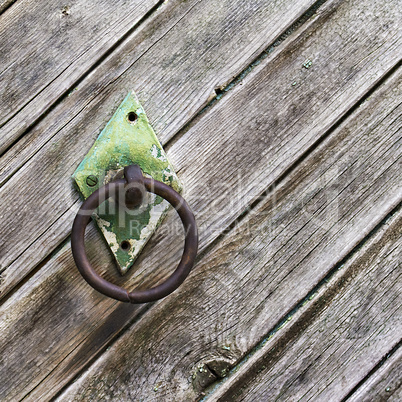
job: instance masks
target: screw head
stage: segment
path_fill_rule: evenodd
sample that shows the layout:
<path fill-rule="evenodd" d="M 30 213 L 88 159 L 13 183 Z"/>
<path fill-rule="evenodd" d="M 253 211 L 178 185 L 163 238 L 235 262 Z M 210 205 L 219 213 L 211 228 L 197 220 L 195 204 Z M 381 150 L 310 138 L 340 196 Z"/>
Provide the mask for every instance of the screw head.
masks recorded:
<path fill-rule="evenodd" d="M 98 181 L 97 177 L 93 175 L 89 175 L 86 179 L 86 184 L 91 187 L 95 186 L 98 182 Z"/>

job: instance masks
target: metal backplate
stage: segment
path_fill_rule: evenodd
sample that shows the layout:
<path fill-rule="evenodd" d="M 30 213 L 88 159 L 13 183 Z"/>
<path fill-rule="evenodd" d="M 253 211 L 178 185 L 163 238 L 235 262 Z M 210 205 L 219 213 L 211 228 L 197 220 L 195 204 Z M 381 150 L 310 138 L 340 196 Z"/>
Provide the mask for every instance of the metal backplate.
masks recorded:
<path fill-rule="evenodd" d="M 86 198 L 100 187 L 122 174 L 123 167 L 133 164 L 139 165 L 143 173 L 167 184 L 177 191 L 181 193 L 181 185 L 167 157 L 150 124 L 142 107 L 134 93 L 130 93 L 119 107 L 73 175 L 75 181 L 83 197 Z M 94 218 L 116 259 L 119 269 L 122 274 L 126 273 L 165 216 L 169 206 L 167 202 L 158 196 L 148 193 L 142 206 L 134 210 L 129 210 L 120 206 L 114 199 L 107 200 L 97 211 Z"/>

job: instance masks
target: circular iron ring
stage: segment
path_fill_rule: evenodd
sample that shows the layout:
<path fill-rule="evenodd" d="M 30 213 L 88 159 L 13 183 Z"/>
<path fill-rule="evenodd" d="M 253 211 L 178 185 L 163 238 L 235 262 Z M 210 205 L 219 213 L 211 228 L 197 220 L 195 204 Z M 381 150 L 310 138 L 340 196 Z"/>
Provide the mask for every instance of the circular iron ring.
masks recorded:
<path fill-rule="evenodd" d="M 179 215 L 183 224 L 185 232 L 185 242 L 183 254 L 178 266 L 174 272 L 166 281 L 159 285 L 149 289 L 129 292 L 123 288 L 105 280 L 94 271 L 87 257 L 85 250 L 84 239 L 86 226 L 90 221 L 93 211 L 104 201 L 112 196 L 117 195 L 119 190 L 127 184 L 126 180 L 122 179 L 109 183 L 95 191 L 85 200 L 75 218 L 72 229 L 71 240 L 72 253 L 79 271 L 86 281 L 96 290 L 105 295 L 120 301 L 135 303 L 144 303 L 158 300 L 170 294 L 180 286 L 189 274 L 193 266 L 197 252 L 198 246 L 198 232 L 194 216 L 191 210 L 183 197 L 170 187 L 163 183 L 150 178 L 143 177 L 143 183 L 147 191 L 158 195 L 166 200 L 175 208 Z"/>

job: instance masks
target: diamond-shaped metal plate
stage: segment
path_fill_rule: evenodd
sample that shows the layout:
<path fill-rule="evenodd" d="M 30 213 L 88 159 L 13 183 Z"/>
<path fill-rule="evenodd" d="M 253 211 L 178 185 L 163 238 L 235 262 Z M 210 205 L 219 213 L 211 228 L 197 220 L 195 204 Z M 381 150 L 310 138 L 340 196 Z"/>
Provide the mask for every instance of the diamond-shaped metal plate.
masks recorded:
<path fill-rule="evenodd" d="M 109 182 L 127 166 L 133 164 L 139 165 L 144 174 L 152 177 L 169 185 L 177 191 L 181 192 L 182 187 L 165 153 L 150 124 L 142 107 L 134 93 L 130 93 L 119 107 L 75 172 L 73 176 L 83 197 L 86 198 L 101 186 Z M 146 202 L 136 211 L 132 211 L 119 207 L 118 203 L 111 198 L 101 205 L 94 216 L 95 221 L 105 238 L 114 255 L 121 273 L 125 274 L 131 266 L 166 214 L 170 206 L 164 199 L 149 193 Z"/>

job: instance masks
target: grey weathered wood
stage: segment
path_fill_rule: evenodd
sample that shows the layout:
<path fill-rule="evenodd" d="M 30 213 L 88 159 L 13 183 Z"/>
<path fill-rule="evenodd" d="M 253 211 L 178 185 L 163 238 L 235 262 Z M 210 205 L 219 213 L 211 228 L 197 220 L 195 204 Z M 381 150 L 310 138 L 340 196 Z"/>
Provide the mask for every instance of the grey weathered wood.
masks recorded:
<path fill-rule="evenodd" d="M 4 151 L 34 120 L 89 69 L 97 63 L 117 41 L 130 31 L 152 8 L 158 4 L 158 0 L 114 1 L 91 2 L 85 1 L 74 1 L 73 3 L 24 0 L 20 0 L 4 14 L 0 15 L 0 71 L 2 83 L 0 97 L 0 127 L 20 112 L 14 120 L 14 126 L 6 124 L 1 130 L 0 153 Z"/>
<path fill-rule="evenodd" d="M 389 356 L 382 366 L 359 387 L 348 399 L 349 402 L 364 402 L 393 400 L 400 401 L 402 396 L 402 348 L 400 347 L 390 358 Z"/>
<path fill-rule="evenodd" d="M 315 0 L 280 1 L 253 0 L 246 3 L 240 1 L 196 0 L 185 1 L 177 0 L 166 2 L 156 15 L 137 31 L 83 83 L 79 84 L 71 95 L 71 99 L 63 103 L 62 114 L 52 112 L 51 123 L 54 127 L 50 134 L 43 131 L 37 140 L 36 131 L 15 148 L 30 156 L 37 147 L 31 147 L 34 137 L 40 146 L 54 135 L 56 127 L 63 127 L 103 90 L 111 90 L 108 86 L 124 74 L 124 79 L 112 87 L 122 96 L 133 88 L 141 92 L 155 127 L 160 132 L 167 123 L 173 132 L 202 107 L 210 96 L 215 95 L 214 88 L 224 85 L 240 72 L 257 55 L 313 4 Z M 77 74 L 81 75 L 89 66 L 72 66 L 51 82 L 14 118 L 0 130 L 0 140 L 4 146 L 16 138 L 77 80 Z M 123 9 L 116 12 L 125 22 L 131 15 Z M 9 85 L 15 85 L 19 81 L 10 76 Z M 62 55 L 66 64 L 71 62 L 63 50 Z M 73 6 L 68 18 L 73 19 L 75 11 Z M 30 152 L 23 151 L 27 144 L 31 145 Z M 47 8 L 58 7 L 47 2 Z M 116 103 L 109 103 L 109 109 L 115 107 Z M 83 7 L 89 9 L 87 2 L 83 1 Z M 108 2 L 112 9 L 116 2 Z M 92 7 L 103 8 L 94 3 Z"/>
<path fill-rule="evenodd" d="M 213 35 L 211 30 L 203 33 L 207 38 L 200 34 L 199 23 L 203 11 L 205 19 L 213 12 L 210 8 L 195 9 L 175 27 L 177 22 L 188 12 L 188 4 L 184 9 L 173 2 L 171 7 L 165 12 L 170 17 L 163 21 L 164 14 L 148 25 L 114 57 L 67 99 L 34 131 L 34 138 L 27 136 L 0 160 L 3 168 L 0 182 L 7 180 L 12 172 L 37 153 L 41 147 L 73 118 L 70 113 L 78 113 L 96 94 L 94 87 L 99 88 L 106 87 L 132 64 L 132 58 L 127 57 L 128 49 L 135 47 L 138 52 L 136 56 L 143 67 L 136 65 L 120 79 L 117 86 L 112 86 L 114 95 L 110 97 L 111 92 L 98 94 L 96 103 L 92 105 L 93 116 L 86 116 L 87 121 L 74 126 L 72 134 L 70 127 L 64 128 L 63 133 L 54 138 L 50 153 L 54 152 L 58 141 L 63 138 L 65 129 L 74 137 L 78 135 L 83 136 L 81 149 L 87 150 L 92 143 L 96 134 L 111 116 L 118 104 L 126 94 L 127 88 L 132 88 L 132 83 L 144 76 L 155 86 L 161 85 L 161 80 L 165 80 L 164 85 L 177 85 L 168 97 L 165 90 L 156 92 L 157 100 L 155 113 L 161 113 L 163 102 L 168 102 L 170 108 L 174 107 L 188 119 L 194 114 L 188 112 L 185 102 L 197 100 L 201 104 L 206 103 L 202 96 L 205 92 L 205 86 L 212 80 L 228 80 L 242 68 L 244 60 L 231 50 L 235 46 L 239 50 L 242 43 L 244 54 L 248 54 L 247 62 L 252 59 L 259 48 L 269 42 L 312 2 L 302 1 L 296 6 L 292 4 L 292 13 L 287 12 L 290 6 L 283 3 L 263 9 L 264 15 L 259 15 L 258 11 L 263 3 L 255 3 L 256 12 L 250 9 L 247 16 L 252 22 L 247 22 L 246 15 L 238 16 L 239 9 L 233 1 L 230 7 L 224 8 L 223 16 L 218 13 L 222 9 L 221 2 L 212 3 L 216 8 L 213 21 L 218 22 L 217 18 L 237 21 L 240 17 L 245 19 L 244 26 L 254 25 L 255 31 L 245 40 L 238 40 L 242 33 L 239 25 L 226 26 L 234 31 L 222 41 L 218 34 L 221 27 L 213 25 L 218 31 Z M 68 235 L 70 223 L 58 225 L 64 232 L 57 238 L 57 229 L 40 233 L 38 243 L 48 245 L 41 247 L 39 255 L 37 245 L 29 235 L 29 244 L 20 238 L 19 249 L 14 249 L 14 253 L 7 253 L 8 261 L 1 261 L 2 271 L 22 251 L 29 247 L 33 252 L 26 254 L 27 259 L 19 259 L 18 267 L 32 268 L 32 253 L 35 260 L 39 260 L 61 240 Z M 197 53 L 189 54 L 189 42 L 185 39 L 190 27 L 199 34 L 192 42 L 193 47 L 198 39 L 204 46 L 204 58 L 199 58 Z M 178 45 L 175 54 L 187 53 L 187 63 L 176 65 L 167 61 L 172 55 L 171 43 Z M 214 68 L 206 68 L 209 59 L 208 52 L 212 56 L 216 51 L 220 49 L 220 57 Z M 157 74 L 149 71 L 156 57 L 163 69 Z M 70 184 L 69 177 L 74 169 L 62 171 L 63 183 Z M 78 198 L 74 190 L 72 197 L 68 196 L 67 204 L 70 208 Z M 185 86 L 177 79 L 186 72 L 188 81 Z M 2 295 L 7 285 L 7 274 L 3 274 L 3 282 Z M 45 164 L 53 164 L 48 149 Z M 174 38 L 163 35 L 172 30 L 175 26 Z M 84 154 L 82 151 L 73 163 L 77 165 Z M 19 268 L 15 279 L 19 280 L 24 276 Z M 57 216 L 53 221 L 48 223 L 48 228 L 53 224 L 57 227 Z M 161 56 L 166 47 L 165 55 L 167 59 L 164 63 Z M 103 104 L 102 112 L 98 111 L 96 104 Z M 207 40 L 210 35 L 215 38 L 216 42 Z M 144 55 L 150 47 L 153 53 Z M 29 265 L 24 264 L 26 260 L 31 261 Z M 178 125 L 186 123 L 181 119 Z M 66 167 L 72 163 L 65 161 Z M 53 176 L 53 167 L 49 166 L 51 172 Z M 67 221 L 71 223 L 71 213 Z M 205 71 L 200 77 L 199 71 Z M 67 186 L 66 191 L 73 190 Z M 162 36 L 164 40 L 158 42 Z M 176 96 L 180 92 L 182 97 Z M 187 69 L 192 66 L 191 72 Z M 69 152 L 75 153 L 71 148 Z M 103 119 L 98 117 L 104 115 Z M 194 96 L 192 100 L 190 94 Z"/>
<path fill-rule="evenodd" d="M 165 13 L 161 13 L 136 33 L 132 39 L 113 57 L 101 66 L 28 135 L 1 158 L 0 183 L 4 184 L 13 173 L 39 152 L 48 155 L 41 162 L 60 186 L 60 176 L 56 179 L 52 154 L 63 161 L 62 178 L 63 192 L 56 191 L 64 211 L 61 215 L 56 211 L 47 213 L 52 217 L 45 228 L 35 228 L 35 239 L 26 227 L 26 238 L 19 238 L 17 247 L 4 244 L 0 266 L 2 272 L 12 263 L 12 272 L 3 273 L 1 292 L 3 296 L 13 285 L 24 277 L 24 270 L 29 271 L 63 239 L 68 235 L 72 216 L 66 209 L 76 206 L 77 196 L 69 177 L 93 142 L 97 134 L 111 116 L 120 102 L 133 87 L 137 90 L 144 85 L 150 93 L 142 93 L 147 112 L 157 129 L 166 125 L 167 134 L 161 137 L 162 142 L 173 135 L 175 129 L 184 125 L 204 103 L 217 84 L 222 85 L 238 73 L 269 43 L 312 4 L 312 0 L 302 0 L 297 3 L 292 2 L 266 3 L 262 1 L 255 1 L 245 10 L 232 1 L 227 7 L 220 1 L 209 3 L 207 8 L 201 4 L 194 8 L 195 3 L 169 2 Z M 79 157 L 73 157 L 74 161 L 66 161 L 56 145 L 64 138 L 67 142 L 59 148 Z M 78 135 L 80 139 L 79 153 L 67 144 L 75 141 Z M 172 63 L 172 54 L 185 55 L 182 63 Z M 162 117 L 167 107 L 170 111 L 170 116 L 165 116 L 158 126 L 155 121 L 155 116 Z M 30 207 L 26 205 L 22 208 L 15 206 L 19 219 Z M 226 27 L 226 36 L 220 36 L 222 26 Z M 41 178 L 41 186 L 46 185 L 47 179 Z M 66 217 L 66 223 L 59 223 L 62 216 Z M 72 120 L 78 113 L 80 122 Z M 37 213 L 45 220 L 46 213 Z M 220 54 L 211 66 L 211 60 Z M 189 111 L 189 102 L 195 107 Z M 42 176 L 48 176 L 41 167 Z M 8 233 L 4 232 L 4 239 L 8 239 Z M 242 34 L 250 29 L 248 36 Z M 38 243 L 45 246 L 38 249 Z M 12 254 L 3 250 L 13 250 Z M 48 187 L 44 192 L 49 195 Z M 204 25 L 200 26 L 200 21 L 204 21 Z"/>
<path fill-rule="evenodd" d="M 63 343 L 62 349 L 66 350 L 66 349 L 70 348 L 70 352 L 66 352 L 57 348 L 52 352 L 52 348 L 48 349 L 42 349 L 43 343 L 40 341 L 36 343 L 35 350 L 41 349 L 44 353 L 43 358 L 51 360 L 53 359 L 53 363 L 48 364 L 43 361 L 42 363 L 38 362 L 35 358 L 31 359 L 27 357 L 26 362 L 23 364 L 26 369 L 25 373 L 15 372 L 15 367 L 7 371 L 9 374 L 16 373 L 16 379 L 17 383 L 12 391 L 13 393 L 13 397 L 17 397 L 17 395 L 24 395 L 32 389 L 33 387 L 38 386 L 41 381 L 65 358 L 66 354 L 70 353 L 72 348 L 76 344 L 74 340 L 71 344 L 66 344 L 64 329 L 60 332 L 58 331 L 62 328 L 59 321 L 53 318 L 51 313 L 42 321 L 43 317 L 39 320 L 42 324 L 51 323 L 47 328 L 43 327 L 41 334 L 38 334 L 39 338 L 35 340 L 42 339 L 46 344 L 49 336 L 59 340 L 55 343 Z M 23 273 L 26 268 L 23 262 L 27 262 L 30 264 L 28 270 L 32 269 L 34 260 L 38 261 L 41 255 L 43 258 L 43 253 L 52 249 L 63 237 L 69 230 L 71 223 L 71 219 L 72 215 L 71 211 L 67 210 L 68 220 L 58 219 L 50 223 L 37 241 L 32 244 L 30 243 L 33 239 L 28 237 L 18 242 L 18 246 L 22 246 L 20 250 L 26 247 L 29 247 L 31 252 L 30 257 L 20 260 L 19 264 L 14 262 L 14 267 L 19 269 L 14 270 L 12 273 L 16 284 L 24 275 Z M 38 392 L 40 392 L 42 397 L 48 392 L 51 394 L 57 391 L 58 387 L 62 386 L 86 361 L 89 358 L 99 351 L 105 341 L 104 336 L 107 338 L 114 335 L 113 331 L 117 331 L 116 327 L 113 327 L 108 334 L 105 326 L 101 329 L 100 334 L 96 332 L 92 334 L 96 339 L 97 335 L 101 340 L 98 344 L 92 344 L 92 338 L 88 339 L 91 346 L 87 350 L 85 355 L 81 350 L 81 354 L 78 359 L 74 358 L 70 360 L 70 366 L 64 368 L 67 372 L 60 371 L 53 376 L 53 380 L 57 375 L 61 377 L 60 381 L 56 381 L 57 386 L 55 388 L 54 384 L 48 385 L 46 390 L 46 382 L 44 387 L 38 387 Z M 62 291 L 60 296 L 57 294 L 57 285 L 60 285 L 58 279 L 59 277 L 53 272 L 42 270 L 40 276 L 43 283 L 37 283 L 40 287 L 34 287 L 33 291 L 38 298 L 42 301 L 44 293 L 40 289 L 45 283 L 46 281 L 54 291 L 50 294 L 47 302 L 45 302 L 47 306 L 44 311 L 48 311 L 49 305 L 53 302 L 57 303 L 60 299 L 58 298 L 65 298 Z M 73 268 L 73 278 L 70 277 L 70 270 L 73 265 L 71 259 L 70 250 L 67 250 L 68 264 L 64 265 L 63 257 L 58 259 L 61 265 L 59 267 L 68 275 L 68 281 L 74 280 L 83 285 L 82 289 L 83 293 L 87 292 L 87 287 L 76 274 L 75 268 Z M 19 224 L 27 222 L 23 215 L 31 209 L 35 209 L 39 205 L 43 205 L 44 202 L 52 205 L 51 196 L 47 197 L 45 195 L 45 200 L 33 199 L 29 197 L 33 203 L 34 207 L 26 205 L 25 208 L 17 210 Z M 52 164 L 48 166 L 53 175 L 55 167 L 59 166 L 61 168 L 62 161 L 59 160 L 59 156 L 62 155 L 63 147 L 67 144 L 55 144 L 51 147 L 52 150 L 48 156 L 54 152 L 54 160 L 50 161 L 49 158 L 46 158 L 47 162 Z M 87 309 L 88 317 L 85 326 L 88 330 L 89 328 L 87 325 L 90 320 L 94 320 L 94 323 L 99 320 L 103 320 L 105 312 L 111 312 L 107 308 L 113 308 L 113 303 L 112 305 L 109 300 L 106 305 L 102 305 L 100 310 L 97 311 L 99 312 L 103 311 L 100 316 L 96 313 L 92 316 Z M 91 292 L 87 301 L 80 300 L 80 302 L 72 300 L 71 303 L 71 307 L 75 306 L 80 315 L 82 312 L 82 306 L 93 304 L 93 295 Z M 135 316 L 135 309 L 130 310 L 131 306 L 125 306 L 125 310 L 123 310 L 126 314 L 119 318 L 122 327 L 127 323 L 129 319 Z M 80 334 L 83 328 L 75 327 L 74 332 L 77 337 L 78 343 L 82 342 L 83 338 Z M 31 326 L 30 313 L 28 312 L 27 322 L 23 317 L 20 324 L 23 328 L 24 325 Z M 77 198 L 74 191 L 71 202 L 67 202 L 63 205 L 67 206 L 69 205 L 76 206 L 75 202 Z M 65 170 L 68 163 L 63 168 L 63 183 L 71 172 Z M 16 353 L 18 356 L 18 346 L 14 352 L 10 354 L 10 360 L 12 357 L 16 358 Z M 57 191 L 52 195 L 57 194 L 57 197 L 63 197 L 63 192 Z M 3 271 L 3 285 L 7 285 L 7 279 Z M 76 137 L 75 132 L 68 142 L 74 142 Z M 61 115 L 66 113 L 66 108 L 62 110 L 57 109 Z M 65 319 L 64 315 L 66 311 L 62 315 L 65 322 L 68 326 L 69 319 Z M 13 350 L 15 345 L 14 340 L 13 339 L 10 345 Z M 13 251 L 14 255 L 18 255 L 18 251 L 14 247 Z M 105 263 L 106 259 L 99 259 L 95 261 Z M 8 255 L 8 246 L 2 250 Z M 123 309 L 117 308 L 114 313 L 119 313 Z M 32 184 L 32 191 L 34 186 L 38 190 L 38 184 Z M 39 176 L 42 186 L 43 184 L 43 177 Z M 279 30 L 278 26 L 273 23 L 274 28 Z M 34 339 L 31 339 L 25 339 L 28 343 Z M 69 149 L 68 152 L 74 152 L 74 149 Z M 50 278 L 51 282 L 47 282 L 46 278 Z M 57 232 L 61 227 L 64 231 Z M 57 199 L 62 202 L 66 201 L 59 198 Z M 45 355 L 51 352 L 51 357 Z M 44 215 L 37 214 L 43 219 Z M 24 342 L 20 345 L 27 345 Z M 60 312 L 55 314 L 60 316 Z M 87 331 L 85 336 L 89 336 Z M 33 369 L 34 366 L 39 369 Z M 16 226 L 14 229 L 19 230 Z M 76 126 L 74 130 L 78 130 Z M 72 165 L 70 169 L 74 169 Z M 5 235 L 3 239 L 7 239 Z M 54 323 L 55 327 L 51 327 Z M 112 109 L 107 112 L 112 112 Z M 102 125 L 99 122 L 99 127 Z M 35 227 L 35 232 L 38 230 Z M 56 261 L 52 260 L 53 264 Z M 28 230 L 26 226 L 23 227 Z M 82 303 L 81 307 L 78 305 Z M 102 102 L 103 99 L 98 101 Z M 25 167 L 21 170 L 24 171 Z M 55 119 L 57 121 L 57 115 Z M 33 307 L 33 303 L 30 308 Z M 6 287 L 1 290 L 8 288 Z"/>
<path fill-rule="evenodd" d="M 399 21 L 397 5 L 393 17 L 389 16 L 389 4 L 382 6 L 373 2 L 373 20 L 367 19 L 362 9 L 338 2 L 330 2 L 321 11 L 321 15 L 290 38 L 285 47 L 271 59 L 267 59 L 233 91 L 232 96 L 222 100 L 193 127 L 171 146 L 169 153 L 184 182 L 201 226 L 201 247 L 207 245 L 257 197 L 301 155 L 397 62 L 395 54 L 401 47 L 400 37 L 395 32 Z M 37 139 L 53 135 L 52 140 L 43 145 L 25 165 L 2 186 L 0 195 L 6 208 L 2 212 L 4 230 L 1 235 L 3 279 L 0 289 L 4 295 L 18 282 L 69 233 L 74 211 L 77 206 L 77 194 L 68 178 L 82 158 L 103 125 L 97 119 L 97 115 L 109 118 L 127 87 L 129 75 L 124 77 L 99 95 L 76 118 L 55 134 L 51 121 L 57 126 L 57 117 L 69 110 L 69 100 L 55 112 L 50 122 L 45 120 L 36 128 Z M 223 181 L 233 202 L 228 204 L 219 187 Z M 211 218 L 209 205 L 215 199 L 214 204 L 222 213 Z M 308 56 L 313 60 L 313 65 L 307 69 L 302 66 Z M 202 154 L 195 165 L 191 154 L 199 155 L 202 148 Z M 38 248 L 32 233 L 36 233 L 39 243 L 46 246 Z M 376 40 L 366 41 L 368 32 L 375 36 Z M 27 183 L 21 198 L 20 183 Z M 337 68 L 331 68 L 335 51 Z M 25 231 L 17 230 L 22 219 Z M 338 35 L 340 25 L 346 31 Z M 48 230 L 53 225 L 61 231 Z M 238 180 L 238 174 L 244 174 L 243 180 Z M 35 205 L 34 209 L 27 203 L 27 199 Z M 27 260 L 32 260 L 29 265 L 22 264 Z M 41 172 L 39 186 L 37 172 Z M 350 36 L 357 37 L 349 43 Z M 324 81 L 322 71 L 327 71 Z M 355 57 L 350 58 L 351 48 Z M 377 18 L 385 23 L 378 24 Z M 51 201 L 52 209 L 47 208 Z"/>
<path fill-rule="evenodd" d="M 295 317 L 236 372 L 208 401 L 252 401 L 323 400 L 336 401 L 343 400 L 348 394 L 370 371 L 400 339 L 402 331 L 402 275 L 401 264 L 402 242 L 401 232 L 402 214 L 400 210 L 385 226 L 381 232 L 340 269 L 329 284 L 315 295 L 313 301 L 304 306 Z M 379 384 L 365 400 L 362 393 L 351 400 L 364 401 L 374 401 L 387 400 L 387 383 L 400 387 L 401 370 L 397 373 L 389 366 L 382 369 L 382 374 L 393 374 L 393 378 L 382 378 L 383 387 Z M 389 386 L 388 398 L 396 391 Z"/>
<path fill-rule="evenodd" d="M 215 370 L 227 368 L 245 355 L 277 320 L 288 310 L 373 228 L 402 198 L 398 184 L 400 170 L 397 161 L 398 131 L 400 114 L 398 93 L 392 91 L 401 80 L 399 73 L 341 127 L 276 190 L 276 199 L 271 197 L 222 242 L 218 243 L 200 262 L 180 291 L 154 306 L 149 314 L 139 317 L 140 309 L 132 306 L 119 305 L 99 295 L 87 286 L 75 270 L 68 244 L 3 304 L 0 310 L 3 317 L 1 348 L 10 359 L 0 374 L 5 379 L 2 392 L 10 398 L 20 397 L 34 387 L 28 399 L 35 400 L 52 395 L 74 375 L 130 320 L 139 321 L 90 370 L 82 380 L 89 393 L 111 393 L 119 400 L 155 395 L 152 388 L 161 383 L 157 396 L 168 398 L 172 391 L 179 398 L 193 397 L 215 378 L 206 367 L 200 372 L 197 366 L 208 362 Z M 148 271 L 150 276 L 144 276 L 143 286 L 164 277 L 174 263 L 168 243 L 180 253 L 181 239 L 164 237 L 160 232 L 152 243 L 152 253 L 148 251 L 142 256 L 141 275 Z M 99 242 L 90 237 L 89 244 L 95 264 L 105 260 L 100 254 Z M 192 205 L 200 195 L 200 188 L 195 181 L 187 196 Z M 27 368 L 23 371 L 13 364 L 22 353 Z M 343 205 L 339 210 L 339 223 L 334 216 L 331 207 Z M 126 280 L 126 285 L 132 286 L 140 282 L 136 277 Z M 194 390 L 188 382 L 194 371 L 201 375 L 195 375 Z M 155 256 L 162 253 L 168 257 L 161 263 Z M 210 222 L 216 213 L 209 202 Z M 145 269 L 148 265 L 155 268 L 154 274 Z M 115 388 L 110 387 L 109 381 L 117 381 Z M 111 271 L 106 271 L 106 277 L 112 277 Z M 271 224 L 271 234 L 266 228 Z"/>
<path fill-rule="evenodd" d="M 157 305 L 137 322 L 76 381 L 62 396 L 61 400 L 88 400 L 112 396 L 120 400 L 137 400 L 155 397 L 161 400 L 193 400 L 200 395 L 205 386 L 223 376 L 237 362 L 244 358 L 269 332 L 271 328 L 307 295 L 309 291 L 331 271 L 402 199 L 402 193 L 399 181 L 401 168 L 400 162 L 402 111 L 399 94 L 402 87 L 401 72 L 376 93 L 325 142 L 281 183 L 275 191 L 228 235 L 203 256 L 188 280 L 177 293 Z M 393 347 L 388 341 L 401 331 L 400 321 L 393 321 L 387 338 L 382 339 L 387 347 Z M 400 226 L 395 222 L 392 233 L 399 234 Z M 384 236 L 380 242 L 391 241 L 392 236 Z M 392 261 L 397 262 L 397 254 L 393 254 Z"/>

